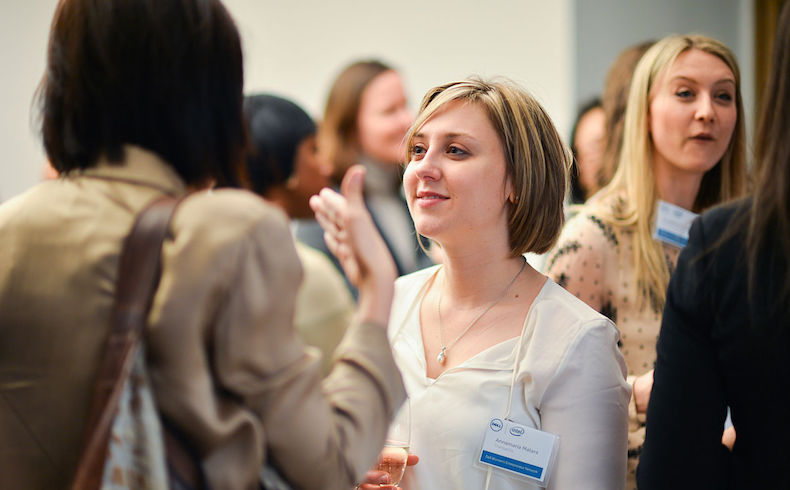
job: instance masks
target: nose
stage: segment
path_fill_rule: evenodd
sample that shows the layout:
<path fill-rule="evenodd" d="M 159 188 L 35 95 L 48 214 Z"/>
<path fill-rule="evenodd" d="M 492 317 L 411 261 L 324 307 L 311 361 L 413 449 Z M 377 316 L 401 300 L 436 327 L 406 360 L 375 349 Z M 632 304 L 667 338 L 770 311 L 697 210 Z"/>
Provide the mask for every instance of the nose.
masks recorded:
<path fill-rule="evenodd" d="M 429 149 L 428 151 L 421 160 L 413 161 L 410 164 L 413 168 L 414 173 L 420 180 L 425 181 L 429 180 L 436 181 L 441 178 L 441 170 L 437 164 L 433 150 Z"/>
<path fill-rule="evenodd" d="M 696 108 L 696 112 L 695 117 L 699 120 L 703 121 L 712 122 L 715 118 L 715 110 L 711 94 L 704 94 L 698 98 L 698 104 Z"/>

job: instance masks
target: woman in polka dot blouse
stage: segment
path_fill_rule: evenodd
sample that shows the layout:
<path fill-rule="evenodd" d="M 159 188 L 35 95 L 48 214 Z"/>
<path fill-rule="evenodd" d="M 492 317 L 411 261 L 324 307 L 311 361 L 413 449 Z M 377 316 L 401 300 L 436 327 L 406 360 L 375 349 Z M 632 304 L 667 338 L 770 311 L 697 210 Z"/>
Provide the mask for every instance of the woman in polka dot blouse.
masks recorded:
<path fill-rule="evenodd" d="M 616 323 L 621 333 L 619 345 L 628 365 L 628 380 L 634 391 L 629 410 L 629 441 L 628 488 L 636 488 L 635 471 L 644 438 L 644 417 L 652 385 L 655 348 L 669 276 L 676 263 L 680 249 L 653 239 L 658 200 L 662 200 L 696 213 L 721 202 L 743 195 L 746 186 L 745 145 L 738 65 L 732 52 L 718 41 L 706 36 L 668 36 L 649 49 L 636 67 L 629 94 L 624 124 L 623 145 L 617 171 L 611 183 L 590 199 L 566 225 L 557 244 L 547 257 L 546 272 L 557 282 Z"/>

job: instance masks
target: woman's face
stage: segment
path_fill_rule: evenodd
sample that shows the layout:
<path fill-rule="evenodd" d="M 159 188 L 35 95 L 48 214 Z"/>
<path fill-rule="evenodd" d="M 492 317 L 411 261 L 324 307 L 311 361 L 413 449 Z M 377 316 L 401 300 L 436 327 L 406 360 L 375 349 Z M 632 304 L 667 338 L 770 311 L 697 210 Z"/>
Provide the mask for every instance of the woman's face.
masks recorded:
<path fill-rule="evenodd" d="M 573 143 L 576 150 L 576 156 L 579 174 L 579 181 L 588 197 L 598 185 L 597 175 L 602 165 L 605 142 L 605 113 L 601 107 L 594 107 L 582 115 L 578 123 Z"/>
<path fill-rule="evenodd" d="M 446 247 L 455 241 L 467 242 L 481 238 L 507 237 L 507 201 L 512 189 L 506 174 L 506 162 L 500 138 L 480 104 L 453 100 L 435 113 L 414 136 L 410 150 L 411 159 L 404 174 L 404 187 L 409 209 L 418 232 Z"/>
<path fill-rule="evenodd" d="M 394 71 L 386 71 L 374 78 L 362 92 L 358 114 L 357 129 L 358 139 L 361 151 L 381 163 L 402 164 L 404 137 L 413 120 L 412 116 L 407 106 L 407 102 L 401 79 L 398 73 Z"/>
<path fill-rule="evenodd" d="M 692 175 L 699 178 L 718 163 L 729 145 L 738 116 L 736 104 L 736 83 L 732 70 L 718 57 L 695 48 L 680 54 L 671 66 L 660 75 L 654 86 L 649 108 L 649 129 L 654 147 L 653 156 L 655 166 L 662 166 L 676 175 Z"/>
<path fill-rule="evenodd" d="M 323 188 L 329 186 L 329 176 L 332 168 L 318 152 L 315 135 L 309 135 L 302 140 L 297 147 L 295 156 L 293 173 L 286 183 L 286 187 L 291 193 L 291 203 L 288 215 L 293 218 L 302 218 L 313 217 L 313 213 L 308 204 L 309 198 L 317 193 Z"/>

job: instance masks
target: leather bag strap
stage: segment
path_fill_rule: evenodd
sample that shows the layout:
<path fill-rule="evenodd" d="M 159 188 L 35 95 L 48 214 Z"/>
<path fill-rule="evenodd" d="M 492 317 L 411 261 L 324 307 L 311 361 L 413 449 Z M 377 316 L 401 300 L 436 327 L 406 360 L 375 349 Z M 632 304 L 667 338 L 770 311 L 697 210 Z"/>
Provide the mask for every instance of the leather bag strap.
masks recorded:
<path fill-rule="evenodd" d="M 132 368 L 135 349 L 142 335 L 160 274 L 161 248 L 168 231 L 171 218 L 179 201 L 166 195 L 155 200 L 144 208 L 137 217 L 131 231 L 124 241 L 119 262 L 119 272 L 111 318 L 110 330 L 98 372 L 89 409 L 83 447 L 75 477 L 72 484 L 74 490 L 91 490 L 100 488 L 106 458 L 111 428 L 117 413 L 123 386 Z"/>

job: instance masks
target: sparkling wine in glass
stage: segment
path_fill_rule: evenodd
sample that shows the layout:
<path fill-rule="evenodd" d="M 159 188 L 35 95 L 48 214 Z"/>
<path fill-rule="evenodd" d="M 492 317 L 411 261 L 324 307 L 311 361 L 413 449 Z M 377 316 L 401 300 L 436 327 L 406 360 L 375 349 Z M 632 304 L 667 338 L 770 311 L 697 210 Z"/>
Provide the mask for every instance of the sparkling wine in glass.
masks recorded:
<path fill-rule="evenodd" d="M 391 480 L 390 485 L 398 485 L 403 477 L 406 467 L 410 442 L 410 404 L 408 398 L 403 404 L 397 413 L 389 429 L 384 447 L 380 454 L 376 469 L 382 471 L 389 473 Z"/>

